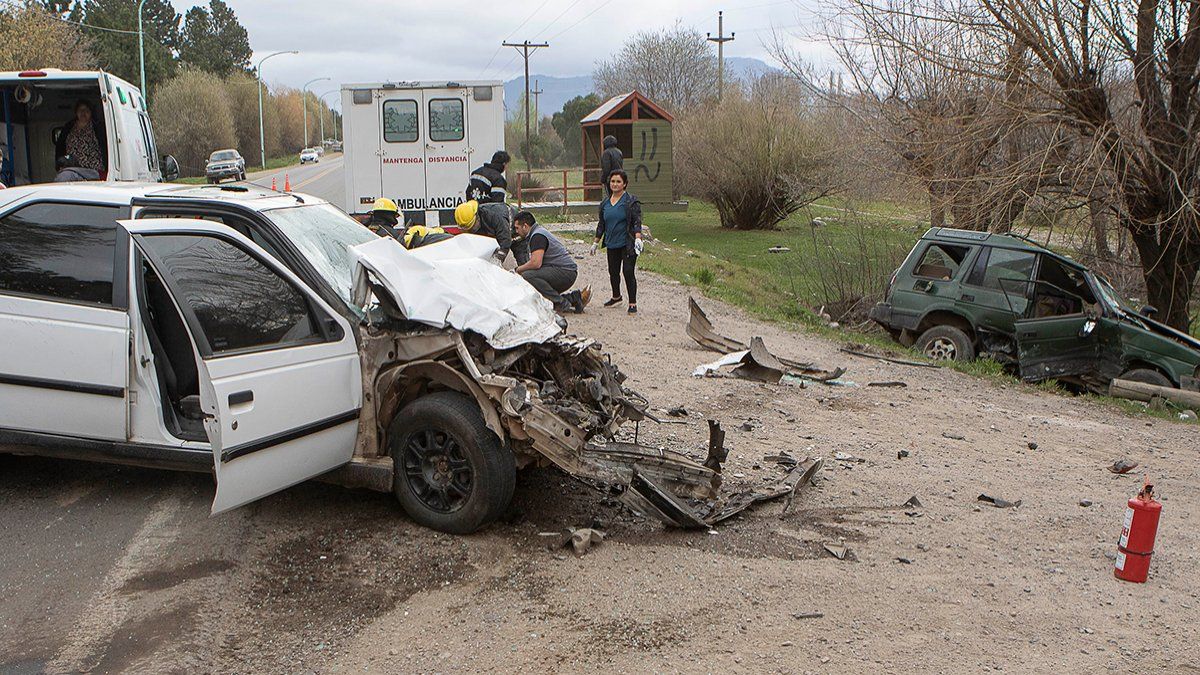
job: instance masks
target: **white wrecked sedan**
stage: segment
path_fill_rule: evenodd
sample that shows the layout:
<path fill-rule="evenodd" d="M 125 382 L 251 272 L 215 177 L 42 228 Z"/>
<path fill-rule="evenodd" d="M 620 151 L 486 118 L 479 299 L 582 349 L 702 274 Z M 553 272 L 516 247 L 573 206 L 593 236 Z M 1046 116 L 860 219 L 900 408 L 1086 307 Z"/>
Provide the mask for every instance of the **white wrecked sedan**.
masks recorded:
<path fill-rule="evenodd" d="M 498 518 L 511 502 L 517 466 L 552 464 L 594 485 L 612 489 L 635 510 L 677 525 L 704 526 L 694 507 L 714 504 L 720 483 L 719 462 L 698 463 L 678 453 L 611 441 L 621 423 L 645 418 L 645 402 L 622 386 L 623 377 L 592 341 L 563 336 L 550 305 L 527 282 L 488 263 L 495 242 L 467 235 L 410 252 L 390 238 L 380 238 L 320 199 L 242 186 L 187 187 L 152 184 L 34 186 L 0 191 L 0 335 L 0 451 L 214 472 L 217 484 L 212 513 L 226 511 L 313 477 L 393 492 L 414 521 L 447 532 L 468 533 Z"/>

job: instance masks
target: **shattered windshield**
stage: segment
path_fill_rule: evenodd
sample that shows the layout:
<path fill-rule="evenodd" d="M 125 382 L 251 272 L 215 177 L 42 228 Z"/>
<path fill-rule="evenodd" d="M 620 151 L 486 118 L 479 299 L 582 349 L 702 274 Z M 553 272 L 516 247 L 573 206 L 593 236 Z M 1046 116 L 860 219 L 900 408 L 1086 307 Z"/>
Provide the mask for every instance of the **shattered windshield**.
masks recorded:
<path fill-rule="evenodd" d="M 1095 283 L 1099 289 L 1105 304 L 1111 309 L 1130 315 L 1137 315 L 1136 311 L 1130 307 L 1122 300 L 1120 295 L 1111 285 L 1108 281 L 1098 276 L 1094 276 Z"/>
<path fill-rule="evenodd" d="M 270 210 L 265 213 L 300 250 L 349 307 L 357 311 L 352 301 L 353 274 L 355 266 L 348 251 L 352 247 L 378 238 L 371 231 L 332 205 L 326 204 L 315 204 Z"/>

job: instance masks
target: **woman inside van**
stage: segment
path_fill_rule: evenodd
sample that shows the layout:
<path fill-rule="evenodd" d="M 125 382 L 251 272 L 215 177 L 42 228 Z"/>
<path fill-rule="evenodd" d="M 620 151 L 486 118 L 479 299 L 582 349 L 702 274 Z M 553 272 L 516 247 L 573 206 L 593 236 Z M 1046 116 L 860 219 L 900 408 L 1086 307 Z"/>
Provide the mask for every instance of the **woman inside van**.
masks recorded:
<path fill-rule="evenodd" d="M 74 161 L 74 166 L 95 170 L 101 177 L 105 176 L 107 165 L 107 154 L 106 137 L 88 101 L 81 99 L 75 103 L 74 112 L 75 116 L 63 127 L 56 144 L 56 157 L 70 156 Z"/>

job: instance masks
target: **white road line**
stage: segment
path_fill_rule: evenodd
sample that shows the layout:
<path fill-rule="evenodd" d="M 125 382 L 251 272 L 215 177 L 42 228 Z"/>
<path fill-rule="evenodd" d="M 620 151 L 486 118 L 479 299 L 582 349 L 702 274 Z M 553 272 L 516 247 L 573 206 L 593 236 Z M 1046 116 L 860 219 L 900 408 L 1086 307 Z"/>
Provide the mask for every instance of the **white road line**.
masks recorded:
<path fill-rule="evenodd" d="M 157 503 L 131 539 L 125 552 L 105 577 L 99 589 L 84 609 L 60 650 L 46 666 L 45 672 L 50 674 L 88 672 L 94 664 L 82 663 L 110 642 L 127 616 L 132 598 L 121 591 L 125 584 L 145 570 L 147 565 L 181 533 L 175 520 L 182 506 L 180 498 L 170 495 Z"/>

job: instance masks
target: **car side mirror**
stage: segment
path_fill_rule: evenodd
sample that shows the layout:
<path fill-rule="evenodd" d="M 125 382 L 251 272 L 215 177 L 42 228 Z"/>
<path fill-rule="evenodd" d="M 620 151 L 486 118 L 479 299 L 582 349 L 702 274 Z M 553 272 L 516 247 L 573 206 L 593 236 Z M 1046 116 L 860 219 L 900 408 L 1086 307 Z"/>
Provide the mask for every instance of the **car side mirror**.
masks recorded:
<path fill-rule="evenodd" d="M 1147 318 L 1152 318 L 1158 313 L 1158 309 L 1151 305 L 1145 305 L 1140 308 L 1138 313 Z"/>
<path fill-rule="evenodd" d="M 1088 338 L 1093 333 L 1096 326 L 1096 319 L 1087 319 L 1081 327 L 1078 334 L 1079 338 Z"/>
<path fill-rule="evenodd" d="M 179 179 L 180 169 L 177 160 L 171 155 L 164 155 L 161 160 L 162 174 L 162 180 L 167 182 Z"/>

